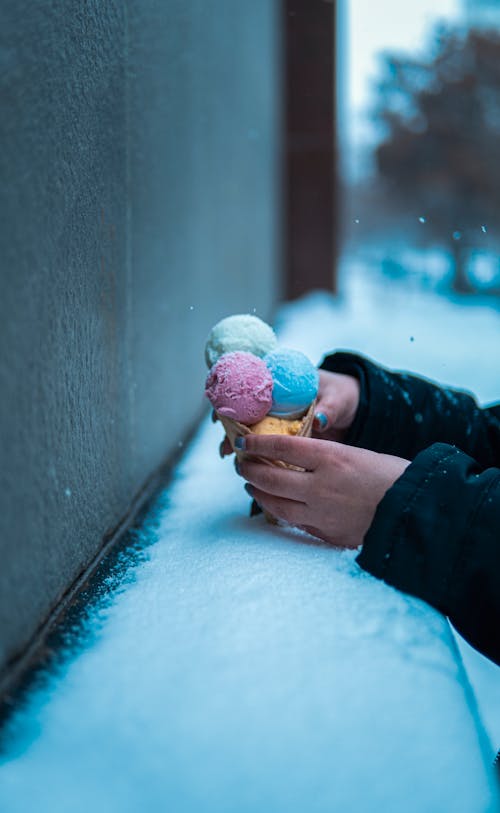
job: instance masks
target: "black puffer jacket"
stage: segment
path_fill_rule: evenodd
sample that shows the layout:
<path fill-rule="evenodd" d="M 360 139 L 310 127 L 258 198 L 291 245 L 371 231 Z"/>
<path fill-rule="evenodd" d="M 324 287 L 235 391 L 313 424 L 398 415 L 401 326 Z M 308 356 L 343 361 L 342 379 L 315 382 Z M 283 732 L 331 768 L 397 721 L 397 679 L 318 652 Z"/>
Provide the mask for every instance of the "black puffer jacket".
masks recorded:
<path fill-rule="evenodd" d="M 500 665 L 500 404 L 481 410 L 471 395 L 437 386 L 429 381 L 414 376 L 390 372 L 364 358 L 348 353 L 336 353 L 325 358 L 321 366 L 325 370 L 355 375 L 361 382 L 360 406 L 346 443 L 410 459 L 412 463 L 381 500 L 357 561 L 363 568 L 395 587 L 419 597 L 446 614 L 457 629 L 473 646 Z"/>

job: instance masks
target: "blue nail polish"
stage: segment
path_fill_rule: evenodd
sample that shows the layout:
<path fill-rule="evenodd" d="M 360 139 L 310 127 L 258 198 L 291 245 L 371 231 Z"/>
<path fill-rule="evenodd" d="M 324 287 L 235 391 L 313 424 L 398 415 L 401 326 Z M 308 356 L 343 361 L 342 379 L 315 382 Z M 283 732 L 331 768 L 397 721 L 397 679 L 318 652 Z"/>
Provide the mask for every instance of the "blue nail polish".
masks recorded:
<path fill-rule="evenodd" d="M 238 459 L 235 456 L 234 465 L 235 469 L 238 475 L 241 475 L 240 466 Z"/>
<path fill-rule="evenodd" d="M 254 517 L 255 516 L 263 513 L 261 508 L 253 498 L 250 509 L 250 517 Z"/>
<path fill-rule="evenodd" d="M 321 412 L 317 412 L 314 417 L 320 428 L 322 430 L 326 429 L 326 428 L 328 424 L 328 419 L 326 415 L 325 414 Z"/>
<path fill-rule="evenodd" d="M 234 441 L 234 447 L 239 451 L 244 451 L 246 446 L 246 441 L 245 437 L 241 436 L 237 436 Z"/>
<path fill-rule="evenodd" d="M 251 496 L 253 495 L 253 488 L 249 483 L 245 483 L 244 487 L 248 494 Z"/>

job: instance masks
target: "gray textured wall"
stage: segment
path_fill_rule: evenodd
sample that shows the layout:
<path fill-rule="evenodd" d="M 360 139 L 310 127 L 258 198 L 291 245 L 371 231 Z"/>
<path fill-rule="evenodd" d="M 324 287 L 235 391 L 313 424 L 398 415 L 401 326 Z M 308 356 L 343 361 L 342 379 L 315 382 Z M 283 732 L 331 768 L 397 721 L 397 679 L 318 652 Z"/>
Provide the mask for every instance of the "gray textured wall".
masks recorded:
<path fill-rule="evenodd" d="M 254 309 L 266 318 L 277 295 L 279 151 L 280 140 L 278 3 L 272 0 L 237 3 L 232 0 L 131 0 L 127 3 L 72 0 L 4 0 L 0 30 L 0 177 L 1 181 L 0 418 L 2 461 L 0 468 L 0 669 L 17 656 L 64 591 L 95 555 L 106 532 L 115 527 L 148 476 L 170 454 L 199 413 L 204 372 L 202 354 L 204 338 L 212 323 L 226 313 Z"/>

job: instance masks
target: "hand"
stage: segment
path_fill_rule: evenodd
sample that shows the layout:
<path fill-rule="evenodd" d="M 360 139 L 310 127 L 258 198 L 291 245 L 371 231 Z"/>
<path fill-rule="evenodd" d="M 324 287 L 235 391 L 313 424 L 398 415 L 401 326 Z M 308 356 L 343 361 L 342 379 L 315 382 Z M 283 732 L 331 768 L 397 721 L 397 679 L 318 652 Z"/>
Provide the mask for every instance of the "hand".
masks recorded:
<path fill-rule="evenodd" d="M 339 441 L 343 440 L 354 419 L 359 404 L 360 390 L 359 380 L 352 376 L 320 370 L 319 375 L 319 383 L 318 400 L 315 413 L 315 418 L 313 426 L 313 437 Z M 222 458 L 233 453 L 233 449 L 226 435 L 218 448 Z M 217 421 L 216 413 L 212 412 L 212 420 Z"/>
<path fill-rule="evenodd" d="M 342 441 L 353 422 L 359 404 L 360 390 L 359 380 L 352 376 L 320 370 L 319 375 L 320 379 L 318 397 L 313 427 L 315 437 L 338 441 Z"/>
<path fill-rule="evenodd" d="M 386 492 L 408 467 L 410 461 L 333 442 L 299 437 L 249 434 L 243 439 L 245 454 L 273 460 L 280 460 L 301 467 L 306 471 L 299 471 L 270 466 L 264 462 L 248 459 L 239 461 L 239 473 L 250 483 L 249 492 L 261 507 L 277 518 L 304 529 L 310 533 L 339 547 L 355 548 L 362 544 L 365 535 L 372 522 L 378 504 Z"/>

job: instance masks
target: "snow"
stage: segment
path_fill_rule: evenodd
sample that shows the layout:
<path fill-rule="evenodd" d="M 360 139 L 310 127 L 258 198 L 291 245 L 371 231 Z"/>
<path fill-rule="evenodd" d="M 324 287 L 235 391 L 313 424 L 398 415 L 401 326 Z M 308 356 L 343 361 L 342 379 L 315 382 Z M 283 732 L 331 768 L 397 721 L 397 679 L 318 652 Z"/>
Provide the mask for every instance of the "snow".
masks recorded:
<path fill-rule="evenodd" d="M 178 466 L 172 484 L 162 496 L 146 529 L 150 543 L 120 583 L 91 605 L 80 642 L 70 648 L 66 658 L 34 688 L 9 724 L 0 771 L 0 810 L 4 813 L 51 813 L 165 811 L 176 813 L 277 813 L 347 811 L 351 813 L 445 811 L 468 813 L 495 809 L 490 765 L 493 749 L 482 720 L 494 684 L 480 659 L 482 702 L 476 698 L 448 622 L 424 603 L 395 591 L 357 568 L 354 552 L 343 552 L 313 542 L 299 532 L 267 525 L 262 517 L 248 519 L 248 499 L 230 461 L 216 455 L 222 429 L 206 420 Z M 487 401 L 498 396 L 500 381 L 490 357 L 498 337 L 499 314 L 487 306 L 453 303 L 379 279 L 370 280 L 353 264 L 341 302 L 320 293 L 282 309 L 278 321 L 282 342 L 309 354 L 316 361 L 333 347 L 354 348 L 394 367 L 416 370 L 454 385 L 467 386 Z M 500 730 L 492 717 L 489 729 L 499 738 Z"/>
<path fill-rule="evenodd" d="M 376 273 L 371 260 L 346 258 L 342 273 L 344 295 L 340 301 L 323 294 L 313 294 L 304 302 L 284 306 L 279 317 L 283 321 L 282 340 L 292 342 L 318 363 L 325 353 L 337 349 L 350 349 L 368 356 L 393 369 L 411 371 L 452 387 L 471 391 L 483 405 L 500 400 L 500 372 L 496 352 L 500 339 L 500 300 L 477 296 L 471 297 L 448 294 L 447 299 L 421 287 L 429 283 L 423 266 L 419 277 L 414 271 L 408 278 L 395 281 Z M 490 738 L 492 753 L 500 748 L 500 675 L 498 667 L 480 655 L 457 635 L 457 641 L 475 691 L 483 722 Z"/>

